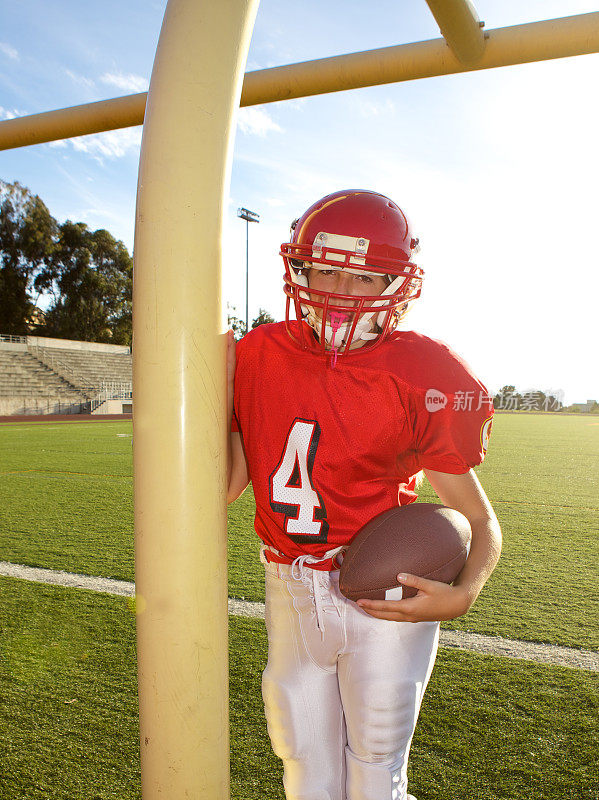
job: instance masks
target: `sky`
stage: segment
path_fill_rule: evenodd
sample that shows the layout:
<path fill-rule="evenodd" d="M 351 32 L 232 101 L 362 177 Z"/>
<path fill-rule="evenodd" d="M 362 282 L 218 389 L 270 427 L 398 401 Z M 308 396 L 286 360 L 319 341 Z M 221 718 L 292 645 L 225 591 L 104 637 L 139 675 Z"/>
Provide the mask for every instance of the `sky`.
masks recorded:
<path fill-rule="evenodd" d="M 373 189 L 391 197 L 405 211 L 422 246 L 417 261 L 426 270 L 423 292 L 404 325 L 450 344 L 471 366 L 492 393 L 510 384 L 522 391 L 537 389 L 558 393 L 566 404 L 599 398 L 599 371 L 597 367 L 599 260 L 597 245 L 599 108 L 595 98 L 599 79 L 599 54 L 426 79 L 259 106 L 239 110 L 223 249 L 225 298 L 241 318 L 245 316 L 246 224 L 235 215 L 240 205 L 260 214 L 260 223 L 249 228 L 249 318 L 264 308 L 278 320 L 285 318 L 279 243 L 288 240 L 289 224 L 318 198 L 343 188 Z M 166 2 L 162 0 L 86 0 L 85 4 L 64 0 L 3 0 L 0 12 L 0 120 L 147 90 Z M 106 228 L 132 251 L 141 127 L 0 152 L 0 179 L 20 182 L 43 199 L 55 218 L 86 222 L 91 229 Z M 379 0 L 374 4 L 351 0 L 261 0 L 246 66 L 249 71 L 328 56 L 440 37 L 439 29 L 424 0 Z M 598 3 L 585 0 L 473 0 L 486 29 L 597 11 Z"/>

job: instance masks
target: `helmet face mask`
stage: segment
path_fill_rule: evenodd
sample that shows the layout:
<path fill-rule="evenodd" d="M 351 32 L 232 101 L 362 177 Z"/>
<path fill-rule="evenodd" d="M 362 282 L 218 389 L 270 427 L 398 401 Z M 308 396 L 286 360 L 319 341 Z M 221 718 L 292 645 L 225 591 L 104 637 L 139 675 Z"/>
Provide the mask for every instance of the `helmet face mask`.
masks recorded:
<path fill-rule="evenodd" d="M 302 319 L 314 330 L 322 352 L 333 351 L 333 364 L 338 356 L 357 348 L 372 348 L 384 341 L 395 328 L 411 302 L 419 297 L 423 271 L 409 259 L 417 245 L 404 214 L 390 199 L 373 192 L 349 190 L 329 195 L 316 203 L 292 226 L 292 242 L 282 244 L 280 252 L 285 264 L 286 324 L 290 337 L 304 349 L 314 349 L 314 338 L 302 323 Z M 358 283 L 360 290 L 346 294 L 323 289 L 322 280 L 319 287 L 309 285 L 311 270 L 326 271 L 330 275 L 341 270 L 356 276 L 384 277 L 387 284 L 381 293 L 368 293 L 368 289 Z M 300 325 L 291 327 L 291 310 Z"/>

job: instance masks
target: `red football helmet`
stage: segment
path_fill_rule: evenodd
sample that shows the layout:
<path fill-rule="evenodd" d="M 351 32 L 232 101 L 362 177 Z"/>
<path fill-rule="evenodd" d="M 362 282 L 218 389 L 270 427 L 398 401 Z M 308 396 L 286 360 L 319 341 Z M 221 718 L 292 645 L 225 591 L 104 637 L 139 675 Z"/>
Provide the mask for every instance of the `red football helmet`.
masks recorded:
<path fill-rule="evenodd" d="M 423 270 L 409 260 L 419 241 L 412 237 L 409 223 L 400 208 L 388 198 L 372 191 L 344 190 L 329 195 L 316 202 L 292 225 L 292 241 L 281 245 L 280 253 L 285 263 L 286 325 L 290 337 L 305 349 L 311 348 L 308 333 L 302 319 L 316 331 L 322 352 L 332 351 L 334 365 L 338 353 L 346 353 L 359 342 L 362 348 L 373 348 L 387 337 L 407 310 L 409 303 L 420 296 Z M 343 270 L 354 274 L 385 277 L 389 285 L 379 294 L 365 295 L 339 294 L 309 287 L 308 273 L 310 269 L 325 270 Z M 290 325 L 290 311 L 292 303 L 298 325 Z"/>

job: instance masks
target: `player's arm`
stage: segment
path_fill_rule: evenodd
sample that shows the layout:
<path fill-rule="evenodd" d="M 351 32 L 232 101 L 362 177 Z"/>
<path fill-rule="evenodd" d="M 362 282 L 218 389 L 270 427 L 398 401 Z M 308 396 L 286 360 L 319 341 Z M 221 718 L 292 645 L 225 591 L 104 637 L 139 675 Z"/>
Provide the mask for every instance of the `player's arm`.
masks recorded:
<path fill-rule="evenodd" d="M 470 523 L 472 534 L 471 548 L 466 564 L 453 584 L 454 587 L 461 587 L 467 594 L 469 607 L 473 604 L 495 567 L 500 557 L 502 542 L 501 530 L 495 513 L 476 475 L 471 468 L 466 474 L 456 475 L 428 470 L 424 470 L 426 476 L 434 490 L 444 505 L 456 509 L 466 516 Z"/>
<path fill-rule="evenodd" d="M 249 473 L 241 436 L 238 432 L 230 432 L 230 425 L 233 413 L 234 393 L 234 381 L 236 360 L 235 343 L 233 331 L 228 331 L 227 352 L 227 407 L 229 427 L 228 448 L 228 482 L 227 503 L 231 503 L 241 495 L 249 483 Z"/>
<path fill-rule="evenodd" d="M 496 516 L 484 491 L 473 471 L 460 475 L 424 470 L 426 476 L 443 504 L 459 511 L 468 518 L 472 532 L 472 543 L 466 563 L 453 585 L 410 575 L 399 577 L 400 582 L 418 589 L 416 597 L 395 601 L 358 600 L 358 604 L 371 615 L 381 619 L 412 622 L 446 620 L 453 619 L 466 613 L 474 602 L 497 563 L 501 550 L 501 532 Z"/>
<path fill-rule="evenodd" d="M 249 477 L 247 464 L 241 436 L 238 432 L 231 432 L 229 435 L 229 477 L 227 499 L 228 504 L 237 499 L 243 492 L 249 484 Z"/>

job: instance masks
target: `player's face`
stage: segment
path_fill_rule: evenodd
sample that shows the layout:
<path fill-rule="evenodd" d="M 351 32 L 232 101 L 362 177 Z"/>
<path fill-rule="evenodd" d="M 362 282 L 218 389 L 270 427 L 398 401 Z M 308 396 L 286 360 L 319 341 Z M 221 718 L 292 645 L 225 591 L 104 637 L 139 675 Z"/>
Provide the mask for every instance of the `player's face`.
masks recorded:
<path fill-rule="evenodd" d="M 373 295 L 380 295 L 387 285 L 384 277 L 350 273 L 343 270 L 329 270 L 309 269 L 308 274 L 308 285 L 314 290 L 359 297 Z M 331 298 L 330 305 L 347 305 L 347 301 Z"/>
<path fill-rule="evenodd" d="M 331 309 L 336 306 L 345 306 L 346 310 L 352 302 L 348 297 L 355 297 L 354 306 L 359 307 L 359 297 L 372 296 L 379 296 L 386 287 L 387 283 L 383 275 L 369 275 L 361 273 L 348 272 L 341 269 L 324 270 L 311 268 L 307 274 L 309 288 L 314 290 L 312 296 L 314 300 L 324 302 L 326 296 L 317 292 L 326 292 L 332 295 L 344 295 L 346 298 L 331 296 L 328 303 L 329 311 L 327 323 L 332 326 L 331 320 L 335 317 Z M 342 312 L 343 324 L 340 329 L 338 344 L 345 344 L 344 337 L 354 322 L 354 314 Z M 363 346 L 365 341 L 355 338 L 350 344 L 350 350 Z M 317 318 L 322 319 L 323 308 L 314 307 L 314 313 Z M 374 319 L 370 319 L 370 331 L 375 327 Z M 365 306 L 371 306 L 376 300 L 365 301 Z M 331 343 L 327 342 L 327 349 L 331 349 Z"/>

